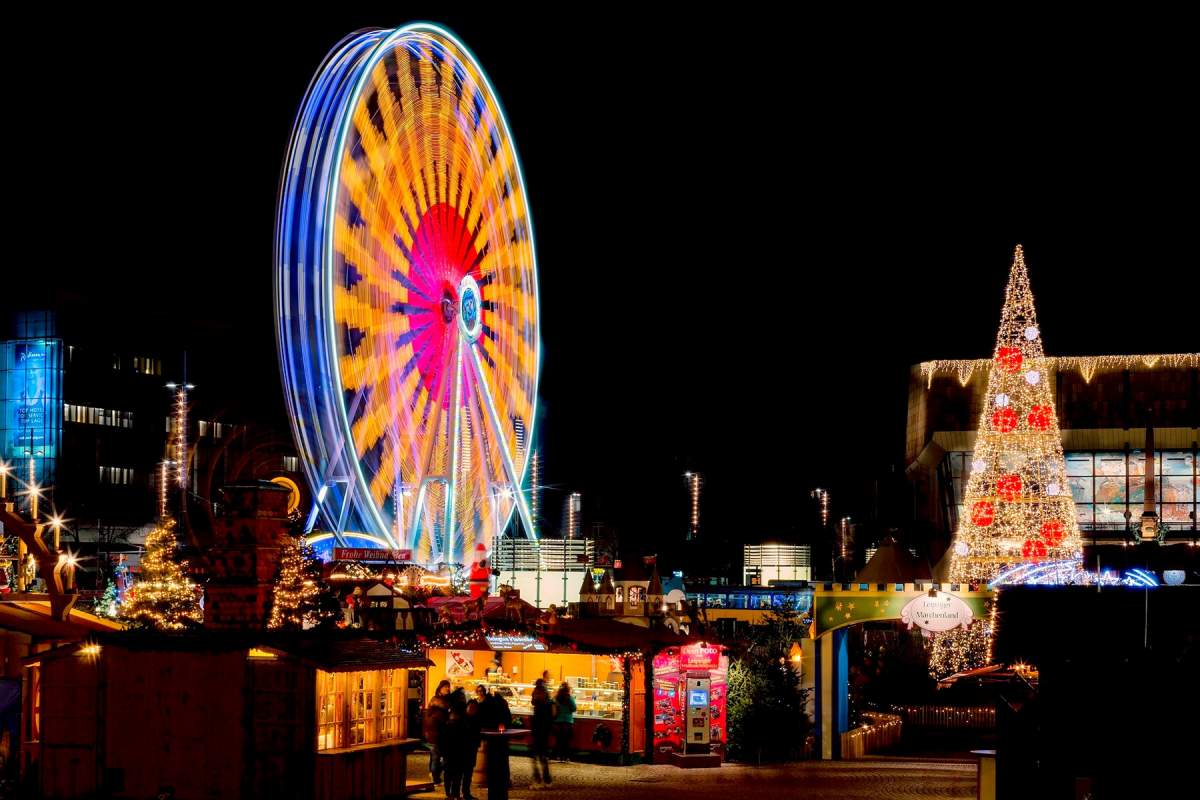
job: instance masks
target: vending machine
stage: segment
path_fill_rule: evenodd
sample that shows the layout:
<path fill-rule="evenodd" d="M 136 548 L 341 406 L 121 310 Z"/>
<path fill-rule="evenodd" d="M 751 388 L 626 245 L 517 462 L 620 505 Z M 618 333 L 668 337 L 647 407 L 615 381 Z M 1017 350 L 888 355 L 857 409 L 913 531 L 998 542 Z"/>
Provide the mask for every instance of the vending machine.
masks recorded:
<path fill-rule="evenodd" d="M 710 679 L 707 672 L 702 674 L 688 674 L 686 681 L 686 726 L 685 753 L 702 753 L 706 754 L 710 752 Z"/>

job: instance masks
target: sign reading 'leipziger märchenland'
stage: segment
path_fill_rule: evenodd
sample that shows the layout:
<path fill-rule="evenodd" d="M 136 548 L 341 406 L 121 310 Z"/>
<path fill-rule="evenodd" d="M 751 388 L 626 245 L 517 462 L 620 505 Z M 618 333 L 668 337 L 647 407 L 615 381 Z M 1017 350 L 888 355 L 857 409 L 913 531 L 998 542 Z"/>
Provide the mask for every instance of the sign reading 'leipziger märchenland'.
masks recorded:
<path fill-rule="evenodd" d="M 944 592 L 938 591 L 932 594 L 922 594 L 909 601 L 901 610 L 901 621 L 911 627 L 915 625 L 927 631 L 936 632 L 946 631 L 961 626 L 970 626 L 974 616 L 972 610 L 962 599 Z"/>

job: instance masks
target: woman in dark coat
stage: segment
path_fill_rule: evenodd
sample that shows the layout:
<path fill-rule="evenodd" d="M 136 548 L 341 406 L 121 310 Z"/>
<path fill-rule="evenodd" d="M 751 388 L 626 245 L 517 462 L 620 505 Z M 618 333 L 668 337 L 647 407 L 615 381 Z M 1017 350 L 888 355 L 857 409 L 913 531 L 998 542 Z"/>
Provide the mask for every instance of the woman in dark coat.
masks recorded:
<path fill-rule="evenodd" d="M 448 697 L 450 693 L 451 686 L 449 680 L 442 680 L 438 686 L 424 713 L 422 724 L 424 738 L 430 746 L 430 771 L 434 785 L 441 783 L 444 766 L 444 758 L 440 743 L 441 735 L 444 730 L 448 717 L 449 705 Z"/>

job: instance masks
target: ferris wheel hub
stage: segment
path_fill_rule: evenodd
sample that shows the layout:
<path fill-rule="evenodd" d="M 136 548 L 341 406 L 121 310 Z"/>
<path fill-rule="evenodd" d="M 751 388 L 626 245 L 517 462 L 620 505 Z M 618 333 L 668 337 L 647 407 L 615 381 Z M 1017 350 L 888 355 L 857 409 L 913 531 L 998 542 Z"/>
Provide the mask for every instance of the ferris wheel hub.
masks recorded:
<path fill-rule="evenodd" d="M 464 276 L 460 282 L 458 290 L 459 299 L 458 304 L 458 316 L 460 329 L 470 342 L 474 342 L 481 333 L 482 325 L 480 290 L 478 284 L 470 274 Z"/>

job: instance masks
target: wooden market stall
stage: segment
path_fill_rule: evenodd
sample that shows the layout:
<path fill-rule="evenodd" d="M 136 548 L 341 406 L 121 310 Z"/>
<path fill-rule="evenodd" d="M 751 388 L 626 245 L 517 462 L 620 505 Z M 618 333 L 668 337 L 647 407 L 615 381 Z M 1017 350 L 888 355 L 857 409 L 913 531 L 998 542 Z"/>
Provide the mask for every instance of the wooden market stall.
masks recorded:
<path fill-rule="evenodd" d="M 422 674 L 428 663 L 420 653 L 399 643 L 360 635 L 303 633 L 289 634 L 201 632 L 177 635 L 124 632 L 102 636 L 27 658 L 26 667 L 40 669 L 39 741 L 34 743 L 37 780 L 43 796 L 153 797 L 169 786 L 177 798 L 238 797 L 348 798 L 397 796 L 407 792 L 406 754 L 420 743 L 406 737 L 409 692 L 413 674 Z"/>
<path fill-rule="evenodd" d="M 678 651 L 692 640 L 665 630 L 651 629 L 604 618 L 560 619 L 555 625 L 532 629 L 469 626 L 435 635 L 427 652 L 430 662 L 425 690 L 426 703 L 441 680 L 448 679 L 455 688 L 461 687 L 470 692 L 480 683 L 506 699 L 515 718 L 514 725 L 522 725 L 532 710 L 530 697 L 535 681 L 548 671 L 548 690 L 553 694 L 563 680 L 569 684 L 578 706 L 570 749 L 578 755 L 613 757 L 624 762 L 632 759 L 653 760 L 656 750 L 656 724 L 663 725 L 666 717 L 646 700 L 655 693 L 654 672 L 646 669 L 655 659 L 672 658 L 678 663 Z M 722 673 L 720 703 L 724 706 Z M 723 741 L 724 723 L 722 718 L 720 732 Z"/>

